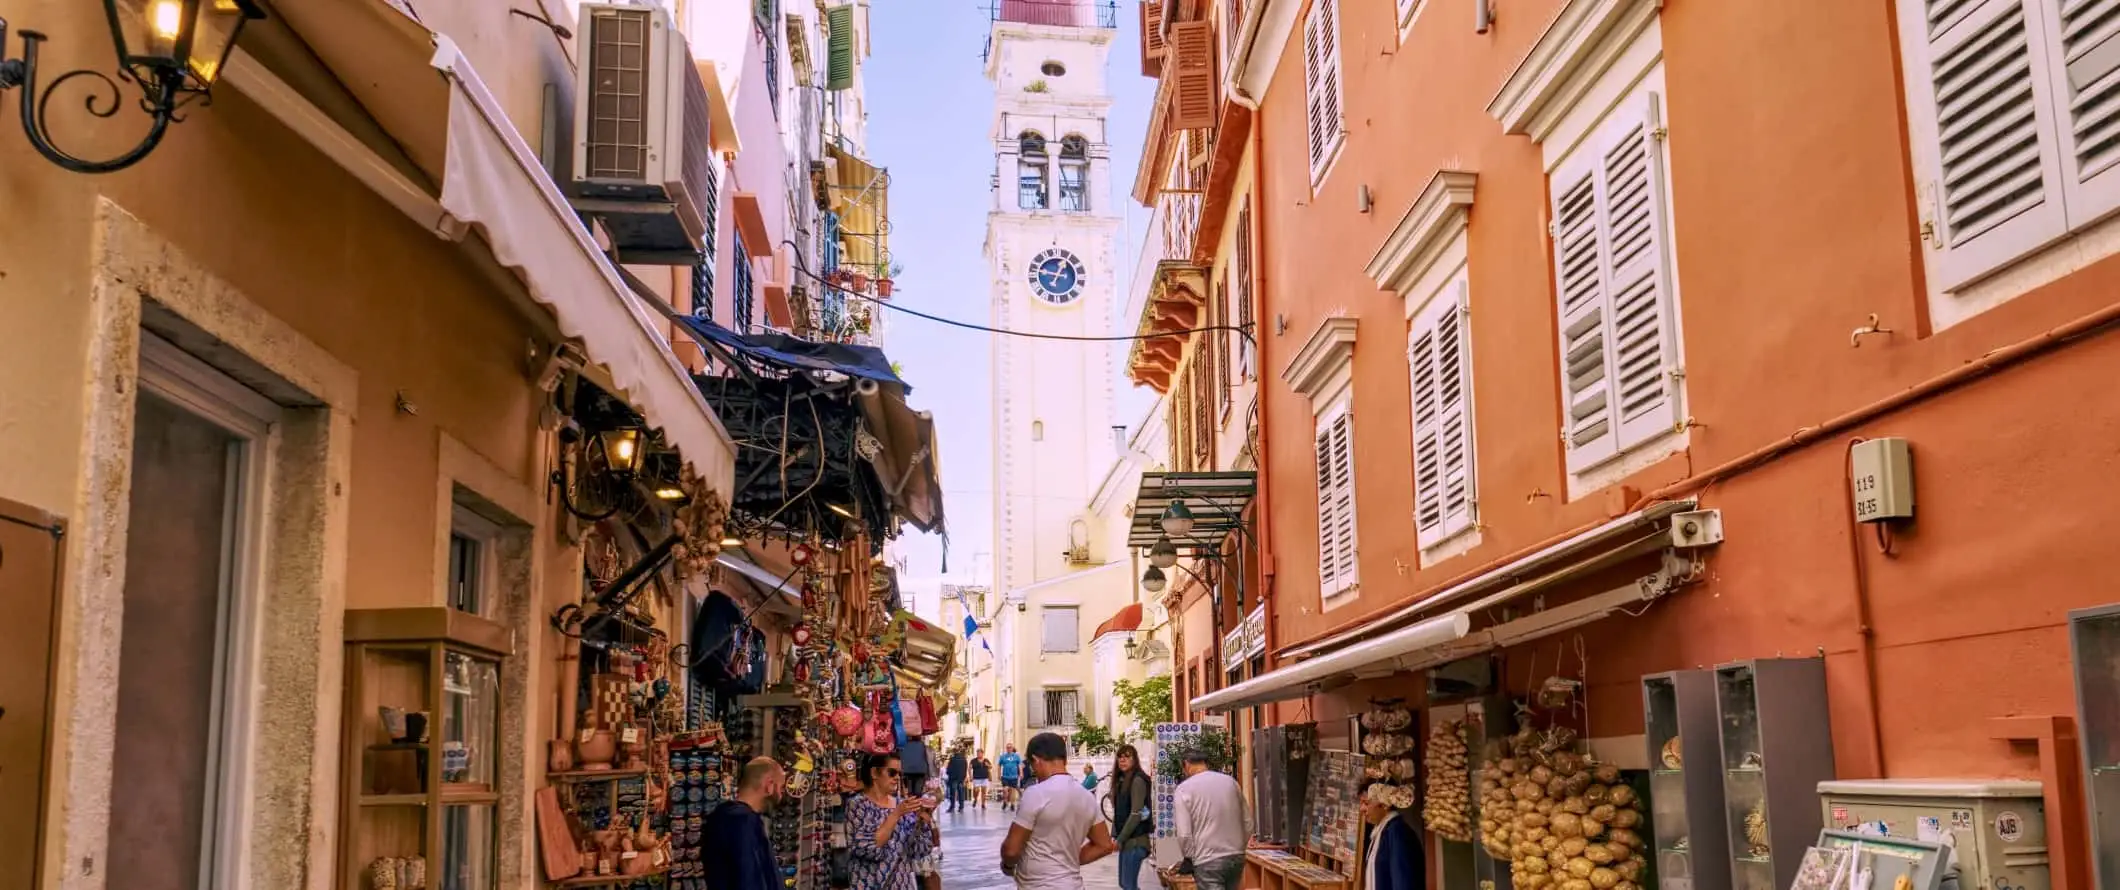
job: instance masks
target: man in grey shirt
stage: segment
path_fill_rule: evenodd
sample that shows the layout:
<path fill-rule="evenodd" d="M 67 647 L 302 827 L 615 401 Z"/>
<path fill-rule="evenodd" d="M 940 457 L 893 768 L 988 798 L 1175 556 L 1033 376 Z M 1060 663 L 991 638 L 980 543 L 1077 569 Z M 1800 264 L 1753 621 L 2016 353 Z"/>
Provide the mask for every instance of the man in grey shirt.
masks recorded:
<path fill-rule="evenodd" d="M 1206 754 L 1196 750 L 1187 753 L 1183 767 L 1186 778 L 1174 790 L 1175 830 L 1185 859 L 1191 863 L 1198 890 L 1237 890 L 1241 878 L 1249 833 L 1245 801 L 1237 780 L 1227 774 L 1210 769 Z"/>

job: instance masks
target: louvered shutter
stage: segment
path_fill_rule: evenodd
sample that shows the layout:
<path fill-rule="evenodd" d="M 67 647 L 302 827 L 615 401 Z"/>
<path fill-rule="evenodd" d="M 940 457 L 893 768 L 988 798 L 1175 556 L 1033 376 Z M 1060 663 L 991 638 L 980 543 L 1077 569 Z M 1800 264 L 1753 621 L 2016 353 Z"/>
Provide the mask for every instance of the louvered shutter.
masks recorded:
<path fill-rule="evenodd" d="M 2071 228 L 2087 225 L 2120 205 L 2120 0 L 2045 0 L 2041 12 L 2048 24 L 2051 81 L 2054 94 L 2062 99 L 2054 104 L 2065 112 L 2060 128 L 2064 150 L 2059 152 L 2063 177 L 2067 223 Z"/>
<path fill-rule="evenodd" d="M 1554 173 L 1552 185 L 1553 201 L 1552 221 L 1559 331 L 1559 367 L 1563 394 L 1562 435 L 1568 471 L 1579 471 L 1616 453 L 1616 438 L 1608 389 L 1608 333 L 1601 217 L 1594 159 L 1582 153 Z"/>
<path fill-rule="evenodd" d="M 1167 54 L 1167 47 L 1160 29 L 1163 16 L 1161 0 L 1144 0 L 1140 3 L 1142 46 L 1142 76 L 1154 77 L 1160 75 L 1162 63 Z"/>
<path fill-rule="evenodd" d="M 832 91 L 843 91 L 854 85 L 856 46 L 854 19 L 855 9 L 851 4 L 827 8 L 825 12 L 828 36 L 826 79 L 825 89 Z"/>
<path fill-rule="evenodd" d="M 1316 487 L 1318 494 L 1318 568 L 1322 595 L 1328 597 L 1338 592 L 1337 584 L 1340 576 L 1339 557 L 1340 548 L 1336 538 L 1338 526 L 1334 516 L 1336 504 L 1334 474 L 1333 424 L 1331 420 L 1321 418 L 1318 424 L 1315 441 L 1316 467 Z"/>
<path fill-rule="evenodd" d="M 1442 534 L 1449 535 L 1473 524 L 1477 510 L 1470 336 L 1469 283 L 1461 277 L 1445 297 L 1449 302 L 1437 326 L 1438 372 L 1442 477 Z"/>
<path fill-rule="evenodd" d="M 1048 717 L 1047 713 L 1048 705 L 1045 689 L 1032 689 L 1027 692 L 1026 726 L 1034 728 L 1047 726 Z"/>
<path fill-rule="evenodd" d="M 1618 433 L 1616 447 L 1623 451 L 1672 430 L 1678 419 L 1677 366 L 1668 257 L 1658 95 L 1650 93 L 1618 109 L 1604 127 L 1599 166 L 1601 204 L 1604 211 L 1610 321 L 1611 397 Z"/>
<path fill-rule="evenodd" d="M 1169 60 L 1173 62 L 1171 76 L 1175 77 L 1170 124 L 1175 129 L 1204 129 L 1215 125 L 1216 83 L 1213 34 L 1211 22 L 1201 20 L 1177 23 L 1171 28 Z"/>
<path fill-rule="evenodd" d="M 1936 132 L 1933 180 L 1922 186 L 1923 211 L 1942 246 L 1933 270 L 1938 287 L 1956 289 L 2059 236 L 2067 226 L 2062 196 L 2062 155 L 2055 136 L 2066 128 L 2056 126 L 2045 28 L 2029 18 L 2025 0 L 1924 0 L 1905 6 L 1925 52 L 1926 70 L 1910 69 L 1908 79 L 1916 100 L 1934 109 Z M 2093 3 L 2071 0 L 2068 5 L 2084 9 Z M 2086 144 L 2092 157 L 2103 156 L 2097 146 Z"/>
<path fill-rule="evenodd" d="M 1437 375 L 1437 330 L 1433 323 L 1425 319 L 1417 319 L 1409 337 L 1408 359 L 1412 402 L 1414 475 L 1414 502 L 1417 536 L 1420 545 L 1425 546 L 1441 537 L 1442 507 L 1442 445 L 1439 431 L 1441 412 L 1438 404 L 1440 397 Z"/>
<path fill-rule="evenodd" d="M 1305 80 L 1310 167 L 1313 177 L 1323 168 L 1340 132 L 1340 103 L 1338 91 L 1339 61 L 1337 42 L 1336 0 L 1315 0 L 1305 23 L 1304 45 L 1305 53 Z"/>
<path fill-rule="evenodd" d="M 1343 592 L 1354 587 L 1358 580 L 1358 542 L 1356 512 L 1356 488 L 1351 411 L 1340 413 L 1332 426 L 1332 449 L 1334 476 L 1334 539 L 1338 551 L 1336 559 L 1339 580 L 1334 589 Z"/>

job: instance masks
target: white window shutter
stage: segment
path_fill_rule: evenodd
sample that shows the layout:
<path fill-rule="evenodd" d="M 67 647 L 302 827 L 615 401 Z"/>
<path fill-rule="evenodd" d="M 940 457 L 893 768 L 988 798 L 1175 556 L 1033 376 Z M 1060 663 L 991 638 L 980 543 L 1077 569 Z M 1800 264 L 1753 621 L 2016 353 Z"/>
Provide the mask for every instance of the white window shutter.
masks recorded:
<path fill-rule="evenodd" d="M 2055 74 L 2050 58 L 2047 18 L 2051 0 L 1921 0 L 1911 27 L 1922 38 L 1925 66 L 1908 66 L 1910 100 L 1934 110 L 1934 181 L 1921 184 L 1922 214 L 1933 226 L 1941 247 L 1933 270 L 1937 286 L 1952 291 L 2051 241 L 2067 229 L 2063 198 L 2063 156 L 2057 136 L 2071 128 L 2056 121 Z M 2103 170 L 2104 137 L 2079 143 L 2069 165 L 2079 172 Z M 2113 126 L 2086 108 L 2093 115 L 2082 120 L 2094 129 Z M 2091 3 L 2072 0 L 2072 7 L 2090 7 Z"/>
<path fill-rule="evenodd" d="M 1073 607 L 1044 607 L 1041 612 L 1041 624 L 1042 650 L 1046 652 L 1074 652 L 1079 650 L 1079 633 L 1078 610 Z"/>
<path fill-rule="evenodd" d="M 1315 0 L 1306 19 L 1304 29 L 1305 83 L 1310 169 L 1313 177 L 1324 167 L 1340 131 L 1339 64 L 1336 0 Z"/>
<path fill-rule="evenodd" d="M 1318 494 L 1318 569 L 1322 596 L 1329 597 L 1338 592 L 1339 567 L 1338 560 L 1339 547 L 1335 535 L 1337 528 L 1334 515 L 1336 501 L 1334 487 L 1332 418 L 1319 418 L 1315 441 L 1316 467 L 1316 487 Z"/>
<path fill-rule="evenodd" d="M 1653 92 L 1616 111 L 1595 143 L 1600 149 L 1599 174 L 1607 242 L 1611 382 L 1609 386 L 1618 430 L 1617 449 L 1625 450 L 1671 431 L 1678 421 L 1679 401 L 1675 375 L 1678 370 L 1668 246 L 1658 95 Z"/>
<path fill-rule="evenodd" d="M 1027 693 L 1026 726 L 1031 727 L 1042 727 L 1047 725 L 1047 704 L 1045 691 L 1041 689 L 1031 689 Z"/>
<path fill-rule="evenodd" d="M 2037 12 L 2044 23 L 2050 87 L 2058 110 L 2056 132 L 2063 134 L 2059 154 L 2068 227 L 2080 228 L 2120 207 L 2120 38 L 2120 0 L 2042 0 Z"/>
<path fill-rule="evenodd" d="M 1609 319 L 1605 287 L 1602 224 L 1595 166 L 1594 152 L 1580 152 L 1552 176 L 1552 225 L 1559 327 L 1559 366 L 1563 398 L 1562 435 L 1568 472 L 1578 472 L 1616 454 L 1616 433 L 1609 389 Z"/>
<path fill-rule="evenodd" d="M 1427 319 L 1417 318 L 1409 334 L 1408 360 L 1411 390 L 1414 470 L 1414 507 L 1418 543 L 1424 547 L 1439 538 L 1443 515 L 1442 446 L 1439 431 L 1441 414 L 1437 373 L 1437 326 Z"/>
<path fill-rule="evenodd" d="M 1441 535 L 1451 535 L 1472 525 L 1476 512 L 1470 335 L 1469 282 L 1461 277 L 1437 299 L 1447 301 L 1436 327 L 1439 418 L 1442 499 Z"/>
<path fill-rule="evenodd" d="M 1334 537 L 1337 549 L 1336 568 L 1339 580 L 1334 588 L 1336 592 L 1343 592 L 1356 586 L 1358 579 L 1358 539 L 1356 515 L 1356 484 L 1353 452 L 1352 411 L 1348 410 L 1339 414 L 1332 425 L 1333 503 Z"/>

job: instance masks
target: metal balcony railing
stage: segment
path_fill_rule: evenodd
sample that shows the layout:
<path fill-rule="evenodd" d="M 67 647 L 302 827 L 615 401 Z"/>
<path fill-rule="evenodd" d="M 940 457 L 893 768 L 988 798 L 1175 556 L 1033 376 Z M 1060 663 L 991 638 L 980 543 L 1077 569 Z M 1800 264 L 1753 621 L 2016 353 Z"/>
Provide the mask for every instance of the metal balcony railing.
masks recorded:
<path fill-rule="evenodd" d="M 1019 209 L 1040 210 L 1048 208 L 1048 200 L 1045 182 L 1042 177 L 1026 176 L 1019 181 Z"/>

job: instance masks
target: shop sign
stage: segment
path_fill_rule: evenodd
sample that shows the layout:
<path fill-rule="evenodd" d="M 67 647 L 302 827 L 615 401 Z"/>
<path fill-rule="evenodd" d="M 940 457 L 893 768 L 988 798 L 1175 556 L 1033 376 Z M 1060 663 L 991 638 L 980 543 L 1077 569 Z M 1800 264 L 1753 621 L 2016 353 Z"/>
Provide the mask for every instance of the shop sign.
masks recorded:
<path fill-rule="evenodd" d="M 1223 635 L 1222 648 L 1225 671 L 1236 671 L 1243 665 L 1246 659 L 1247 633 L 1244 624 Z"/>
<path fill-rule="evenodd" d="M 1263 654 L 1265 646 L 1266 612 L 1263 603 L 1246 617 L 1241 628 L 1245 636 L 1244 656 L 1247 660 Z"/>

